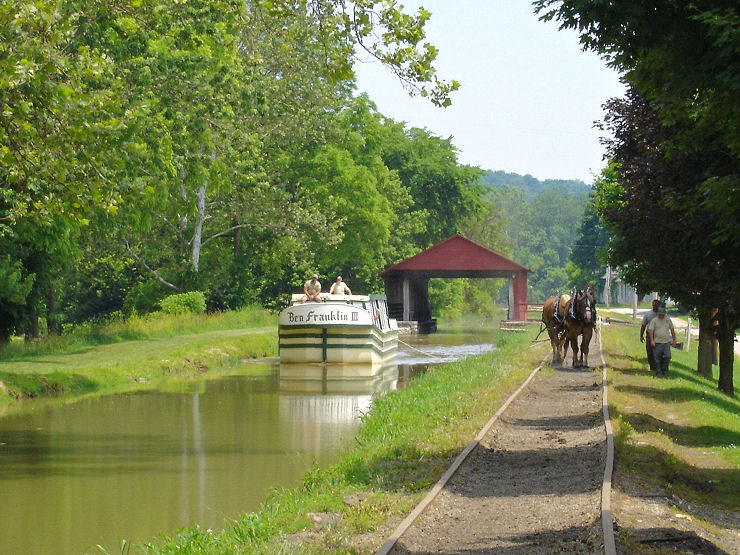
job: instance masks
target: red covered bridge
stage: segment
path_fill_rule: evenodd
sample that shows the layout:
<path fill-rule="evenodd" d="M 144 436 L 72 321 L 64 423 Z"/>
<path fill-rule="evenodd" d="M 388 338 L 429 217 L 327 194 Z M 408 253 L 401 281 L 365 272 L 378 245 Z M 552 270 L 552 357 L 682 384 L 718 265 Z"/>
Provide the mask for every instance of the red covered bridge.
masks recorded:
<path fill-rule="evenodd" d="M 421 332 L 434 331 L 436 324 L 432 318 L 428 295 L 428 282 L 430 278 L 509 278 L 509 305 L 508 320 L 527 321 L 527 273 L 532 271 L 500 254 L 457 234 L 403 261 L 388 268 L 380 273 L 384 280 L 390 315 L 400 321 L 416 321 Z"/>

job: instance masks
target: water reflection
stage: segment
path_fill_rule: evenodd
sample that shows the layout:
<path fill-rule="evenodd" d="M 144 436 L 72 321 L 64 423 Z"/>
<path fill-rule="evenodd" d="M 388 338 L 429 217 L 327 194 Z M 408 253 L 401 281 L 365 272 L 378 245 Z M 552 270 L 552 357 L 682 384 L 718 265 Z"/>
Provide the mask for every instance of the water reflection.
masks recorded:
<path fill-rule="evenodd" d="M 201 393 L 150 392 L 95 399 L 0 420 L 0 492 L 0 553 L 39 554 L 97 552 L 93 548 L 97 542 L 111 548 L 123 538 L 140 542 L 159 532 L 197 523 L 205 528 L 223 525 L 223 519 L 256 509 L 270 486 L 296 486 L 302 473 L 314 463 L 330 463 L 344 440 L 352 438 L 357 422 L 331 408 L 324 408 L 327 418 L 312 418 L 305 397 L 282 398 L 277 388 L 277 374 L 272 367 L 267 375 L 256 378 L 241 376 L 203 382 Z M 325 396 L 311 401 L 312 406 L 334 407 L 337 400 Z"/>
<path fill-rule="evenodd" d="M 380 394 L 396 388 L 398 377 L 398 364 L 387 364 L 383 365 L 363 364 L 342 365 L 336 364 L 280 364 L 279 372 L 280 380 L 280 391 L 287 394 L 298 393 L 359 395 L 369 397 L 374 394 Z"/>
<path fill-rule="evenodd" d="M 122 539 L 140 543 L 159 533 L 198 523 L 202 528 L 215 528 L 247 511 L 256 510 L 270 486 L 297 486 L 304 471 L 314 464 L 329 464 L 351 440 L 359 424 L 358 416 L 371 408 L 373 397 L 403 386 L 417 372 L 437 363 L 493 348 L 491 342 L 467 343 L 438 333 L 434 337 L 406 338 L 395 365 L 378 367 L 298 366 L 263 365 L 263 372 L 245 366 L 243 374 L 194 382 L 183 382 L 165 391 L 154 391 L 87 399 L 68 405 L 36 404 L 34 410 L 0 419 L 0 553 L 47 554 L 99 553 L 96 543 L 115 553 Z"/>

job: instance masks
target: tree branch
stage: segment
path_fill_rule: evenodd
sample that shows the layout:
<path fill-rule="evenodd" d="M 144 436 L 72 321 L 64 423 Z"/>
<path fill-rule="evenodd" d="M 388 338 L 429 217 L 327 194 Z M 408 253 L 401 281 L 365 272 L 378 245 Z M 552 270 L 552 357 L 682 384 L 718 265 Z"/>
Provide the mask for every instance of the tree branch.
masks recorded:
<path fill-rule="evenodd" d="M 168 287 L 176 291 L 181 292 L 183 289 L 171 283 L 166 280 L 155 270 L 148 265 L 140 256 L 136 254 L 127 241 L 125 241 L 125 248 L 128 253 L 139 263 L 156 278 L 159 282 Z"/>
<path fill-rule="evenodd" d="M 262 227 L 276 229 L 284 229 L 287 227 L 284 225 L 279 225 L 259 224 L 256 223 L 252 224 L 238 224 L 224 230 L 220 232 L 210 236 L 202 242 L 202 246 L 204 246 L 211 241 L 216 239 L 227 235 L 235 230 L 253 227 Z"/>

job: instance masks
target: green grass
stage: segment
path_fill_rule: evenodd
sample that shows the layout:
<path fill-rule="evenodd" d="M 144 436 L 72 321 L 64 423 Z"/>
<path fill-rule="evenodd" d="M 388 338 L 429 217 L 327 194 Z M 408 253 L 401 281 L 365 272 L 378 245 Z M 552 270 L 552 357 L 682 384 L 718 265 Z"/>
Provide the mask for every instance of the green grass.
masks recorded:
<path fill-rule="evenodd" d="M 143 316 L 135 316 L 125 319 L 114 317 L 98 322 L 88 322 L 74 326 L 65 327 L 63 336 L 45 336 L 39 340 L 25 341 L 21 338 L 16 337 L 0 351 L 0 361 L 31 357 L 43 354 L 73 352 L 97 345 L 106 345 L 125 341 L 168 338 L 211 331 L 236 330 L 248 327 L 262 327 L 275 325 L 275 315 L 260 307 L 253 306 L 237 311 L 231 311 L 206 314 L 189 313 L 175 315 L 159 312 Z"/>
<path fill-rule="evenodd" d="M 615 437 L 618 447 L 618 467 L 625 477 L 671 493 L 691 503 L 726 508 L 737 507 L 740 476 L 740 401 L 719 391 L 717 387 L 717 366 L 712 377 L 700 375 L 696 370 L 696 341 L 690 353 L 673 349 L 669 376 L 666 380 L 653 377 L 648 367 L 643 345 L 639 341 L 639 327 L 613 325 L 603 327 L 605 356 L 610 368 L 610 412 L 616 422 Z M 739 385 L 736 356 L 735 389 Z"/>
<path fill-rule="evenodd" d="M 211 315 L 163 316 L 159 318 L 137 319 L 105 324 L 98 332 L 76 330 L 60 340 L 61 346 L 53 340 L 38 342 L 32 345 L 11 346 L 0 360 L 0 407 L 14 405 L 18 400 L 48 396 L 73 396 L 89 392 L 108 393 L 125 389 L 157 387 L 172 377 L 187 378 L 230 367 L 244 359 L 277 355 L 276 317 L 261 309 L 249 309 L 244 311 Z"/>

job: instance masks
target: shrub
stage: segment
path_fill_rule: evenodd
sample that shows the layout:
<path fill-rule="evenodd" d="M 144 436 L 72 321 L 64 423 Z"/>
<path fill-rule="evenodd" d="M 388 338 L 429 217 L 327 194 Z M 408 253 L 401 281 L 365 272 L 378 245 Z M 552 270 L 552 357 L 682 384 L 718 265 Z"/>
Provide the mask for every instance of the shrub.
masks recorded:
<path fill-rule="evenodd" d="M 200 313 L 205 312 L 206 306 L 204 293 L 199 291 L 194 291 L 186 293 L 171 295 L 161 300 L 160 305 L 162 312 L 169 314 Z"/>
<path fill-rule="evenodd" d="M 127 293 L 123 303 L 123 313 L 128 316 L 134 313 L 145 314 L 157 311 L 160 306 L 160 303 L 172 290 L 163 286 L 158 282 L 149 280 L 133 286 Z"/>

